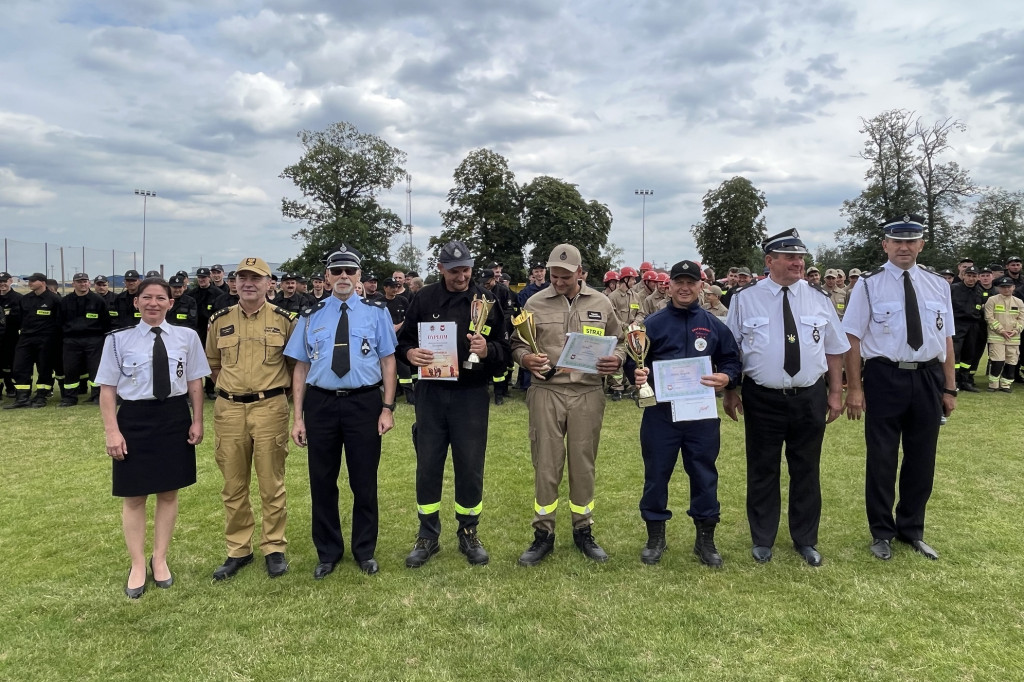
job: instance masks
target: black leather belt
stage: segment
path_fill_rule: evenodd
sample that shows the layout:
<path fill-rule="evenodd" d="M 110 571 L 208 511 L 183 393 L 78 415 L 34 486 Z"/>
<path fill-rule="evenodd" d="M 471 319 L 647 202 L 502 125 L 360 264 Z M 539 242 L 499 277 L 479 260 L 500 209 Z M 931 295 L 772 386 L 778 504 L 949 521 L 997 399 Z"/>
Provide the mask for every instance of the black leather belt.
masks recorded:
<path fill-rule="evenodd" d="M 246 394 L 232 394 L 220 389 L 217 390 L 217 394 L 222 398 L 237 403 L 251 403 L 283 394 L 286 390 L 283 388 L 276 388 L 261 392 Z"/>
<path fill-rule="evenodd" d="M 879 357 L 867 359 L 866 362 L 876 362 L 883 365 L 905 370 L 917 370 L 940 364 L 940 360 L 936 358 L 921 362 L 899 362 L 893 361 L 887 358 Z"/>
<path fill-rule="evenodd" d="M 822 378 L 810 386 L 803 387 L 781 388 L 771 388 L 758 384 L 748 376 L 744 376 L 743 387 L 746 389 L 751 386 L 761 391 L 786 396 L 795 396 L 814 388 L 824 381 Z"/>
<path fill-rule="evenodd" d="M 306 388 L 325 394 L 341 397 L 351 396 L 365 393 L 377 390 L 382 386 L 382 382 L 377 384 L 350 389 L 342 389 L 336 390 L 326 389 L 307 383 Z"/>

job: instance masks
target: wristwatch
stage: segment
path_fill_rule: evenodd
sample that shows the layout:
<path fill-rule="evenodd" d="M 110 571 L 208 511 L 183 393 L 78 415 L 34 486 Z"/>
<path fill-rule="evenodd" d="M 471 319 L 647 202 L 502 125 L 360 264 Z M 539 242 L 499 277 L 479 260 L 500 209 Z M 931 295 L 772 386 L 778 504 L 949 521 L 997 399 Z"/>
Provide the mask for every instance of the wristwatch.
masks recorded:
<path fill-rule="evenodd" d="M 943 392 L 948 395 L 950 395 L 954 397 L 958 396 L 959 389 L 951 389 L 943 388 Z"/>
<path fill-rule="evenodd" d="M 392 404 L 384 403 L 383 403 L 382 407 L 389 410 L 389 411 L 394 412 L 396 408 L 396 403 L 390 403 Z"/>

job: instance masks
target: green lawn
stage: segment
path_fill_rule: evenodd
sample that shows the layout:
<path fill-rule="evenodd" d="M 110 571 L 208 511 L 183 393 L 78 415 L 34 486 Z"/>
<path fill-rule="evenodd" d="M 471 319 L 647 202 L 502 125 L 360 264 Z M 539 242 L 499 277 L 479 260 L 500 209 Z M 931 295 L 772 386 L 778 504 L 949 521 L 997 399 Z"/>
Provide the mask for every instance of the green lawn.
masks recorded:
<path fill-rule="evenodd" d="M 207 437 L 199 451 L 199 482 L 181 493 L 181 510 L 169 561 L 177 582 L 167 591 L 150 588 L 137 603 L 121 593 L 129 564 L 120 532 L 120 500 L 111 497 L 101 422 L 95 406 L 0 412 L 6 436 L 0 458 L 4 494 L 0 498 L 0 614 L 0 678 L 14 680 L 101 679 L 248 680 L 295 679 L 534 680 L 674 679 L 781 680 L 1024 680 L 1024 579 L 1019 528 L 1024 517 L 1021 412 L 1024 390 L 1011 394 L 964 395 L 943 433 L 926 537 L 943 557 L 932 563 L 900 544 L 887 564 L 871 557 L 863 503 L 863 425 L 843 418 L 828 428 L 822 466 L 824 509 L 819 548 L 827 563 L 815 570 L 791 551 L 784 519 L 772 563 L 754 564 L 744 513 L 745 474 L 742 425 L 725 420 L 720 461 L 722 517 L 717 539 L 726 567 L 718 572 L 699 566 L 691 552 L 694 528 L 685 514 L 688 485 L 680 465 L 672 486 L 669 550 L 658 567 L 641 566 L 638 554 L 647 536 L 636 508 L 643 481 L 638 439 L 640 411 L 631 402 L 608 403 L 598 466 L 595 536 L 613 558 L 605 565 L 591 564 L 573 548 L 567 513 L 561 516 L 555 553 L 538 568 L 522 569 L 515 560 L 532 538 L 532 479 L 523 395 L 517 391 L 503 407 L 492 407 L 481 536 L 492 557 L 489 567 L 469 567 L 455 546 L 450 474 L 444 490 L 442 552 L 421 570 L 407 570 L 403 562 L 417 530 L 413 481 L 415 462 L 409 438 L 412 410 L 401 403 L 381 464 L 381 523 L 378 576 L 360 575 L 349 556 L 327 580 L 315 581 L 305 452 L 293 447 L 288 468 L 290 574 L 269 581 L 261 558 L 231 581 L 214 584 L 210 573 L 224 558 L 219 473 L 213 460 L 212 405 L 207 403 Z M 343 526 L 348 529 L 350 496 L 343 479 Z"/>

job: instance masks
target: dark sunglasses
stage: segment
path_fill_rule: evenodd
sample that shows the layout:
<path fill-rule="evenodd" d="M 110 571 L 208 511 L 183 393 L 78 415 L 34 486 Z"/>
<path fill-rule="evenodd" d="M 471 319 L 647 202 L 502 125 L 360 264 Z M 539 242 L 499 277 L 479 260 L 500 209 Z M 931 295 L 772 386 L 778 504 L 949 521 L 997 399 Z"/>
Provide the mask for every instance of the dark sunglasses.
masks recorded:
<path fill-rule="evenodd" d="M 343 274 L 350 276 L 354 276 L 358 272 L 359 268 L 355 267 L 340 266 L 328 267 L 328 271 L 333 275 L 337 276 Z"/>

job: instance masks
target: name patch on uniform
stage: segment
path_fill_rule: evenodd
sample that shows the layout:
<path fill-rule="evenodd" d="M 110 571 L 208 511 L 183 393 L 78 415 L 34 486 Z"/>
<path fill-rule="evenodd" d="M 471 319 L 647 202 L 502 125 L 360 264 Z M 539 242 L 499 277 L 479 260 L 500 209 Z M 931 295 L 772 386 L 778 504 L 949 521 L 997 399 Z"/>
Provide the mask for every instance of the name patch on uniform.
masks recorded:
<path fill-rule="evenodd" d="M 227 336 L 233 334 L 235 330 L 233 325 L 229 325 L 222 328 L 219 333 L 220 336 Z"/>
<path fill-rule="evenodd" d="M 629 306 L 630 309 L 639 309 L 640 307 L 638 303 L 631 303 Z"/>
<path fill-rule="evenodd" d="M 183 320 L 187 319 L 188 316 L 187 313 L 176 313 L 176 319 Z"/>
<path fill-rule="evenodd" d="M 37 315 L 45 316 L 49 316 L 51 314 L 51 310 L 37 309 L 36 312 Z"/>
<path fill-rule="evenodd" d="M 275 333 L 281 333 L 280 329 L 276 327 L 266 327 L 265 330 L 266 332 Z"/>
<path fill-rule="evenodd" d="M 586 335 L 603 336 L 605 335 L 605 331 L 598 327 L 584 325 L 582 328 L 582 333 Z"/>
<path fill-rule="evenodd" d="M 588 311 L 588 319 L 593 320 L 601 320 L 603 319 L 601 311 Z"/>
<path fill-rule="evenodd" d="M 99 316 L 98 313 L 86 313 L 85 317 L 88 319 L 98 319 Z"/>

